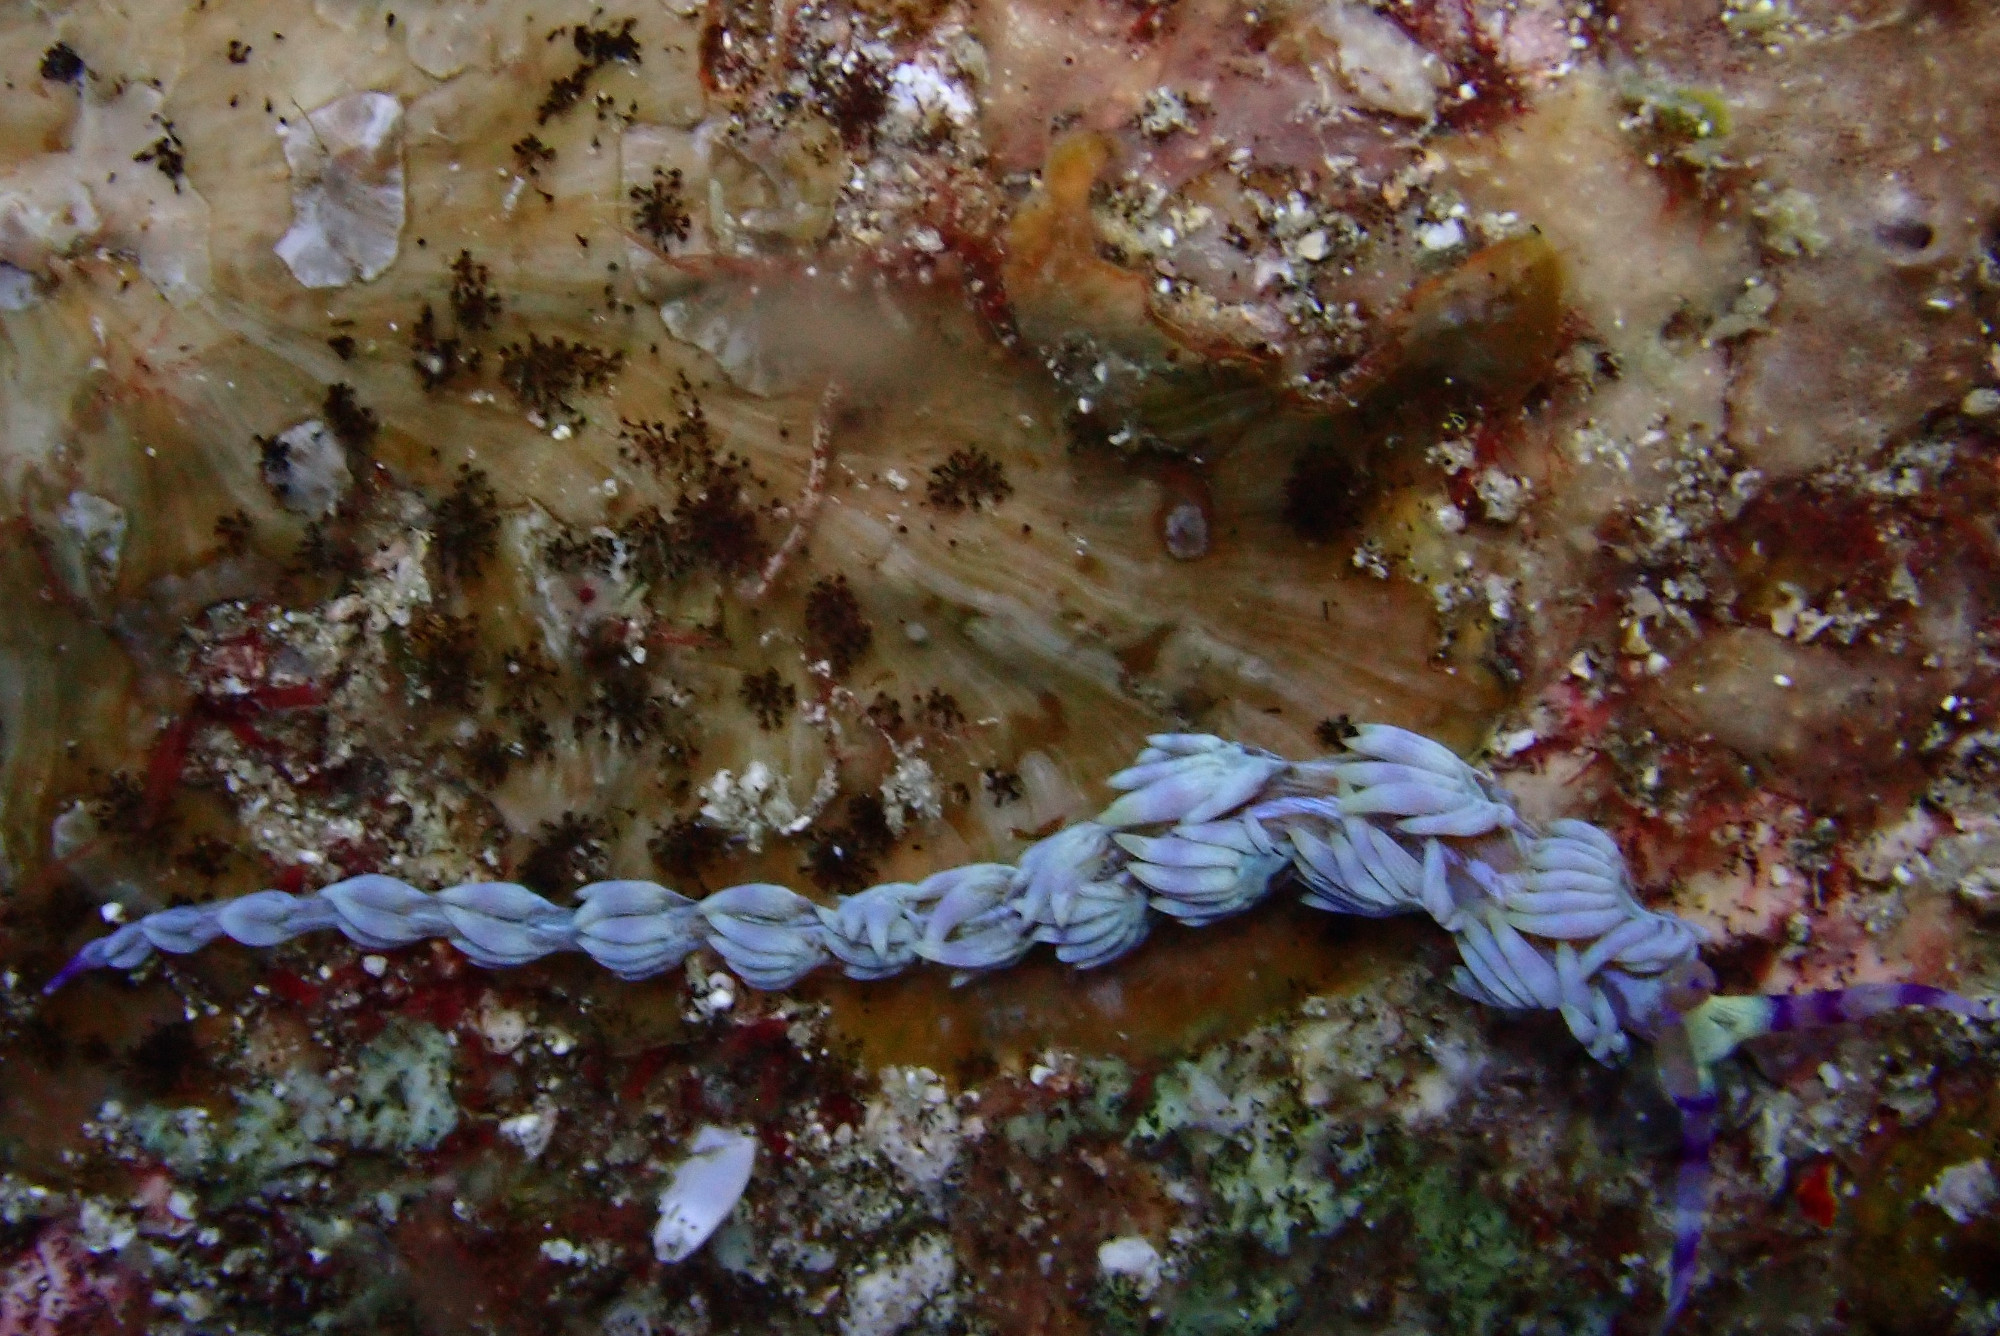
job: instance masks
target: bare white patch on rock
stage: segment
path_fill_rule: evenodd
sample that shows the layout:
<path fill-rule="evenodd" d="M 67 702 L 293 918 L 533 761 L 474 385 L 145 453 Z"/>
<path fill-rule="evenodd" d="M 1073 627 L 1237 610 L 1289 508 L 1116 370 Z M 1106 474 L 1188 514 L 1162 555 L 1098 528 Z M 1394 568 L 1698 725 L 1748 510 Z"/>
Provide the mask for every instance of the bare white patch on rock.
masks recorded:
<path fill-rule="evenodd" d="M 1372 109 L 1416 120 L 1427 120 L 1435 114 L 1437 93 L 1448 82 L 1449 72 L 1441 60 L 1411 39 L 1396 23 L 1362 5 L 1337 0 L 1319 13 L 1317 25 L 1337 45 L 1339 77 L 1362 103 Z"/>
<path fill-rule="evenodd" d="M 941 819 L 943 797 L 934 771 L 929 762 L 913 754 L 899 754 L 896 768 L 880 787 L 879 794 L 891 832 L 899 836 L 910 826 Z"/>
<path fill-rule="evenodd" d="M 294 426 L 277 436 L 265 455 L 263 470 L 266 483 L 286 509 L 309 519 L 320 519 L 334 512 L 353 482 L 344 447 L 320 419 L 310 419 Z"/>
<path fill-rule="evenodd" d="M 110 588 L 116 578 L 128 525 L 125 509 L 106 499 L 83 490 L 73 491 L 55 518 L 59 537 L 53 552 L 69 586 L 79 597 L 88 598 L 97 590 Z"/>
<path fill-rule="evenodd" d="M 406 211 L 402 105 L 393 95 L 362 91 L 329 102 L 279 130 L 293 185 L 294 223 L 274 249 L 300 283 L 309 288 L 337 287 L 376 278 L 396 259 Z"/>
<path fill-rule="evenodd" d="M 164 112 L 165 95 L 148 84 L 122 82 L 115 94 L 82 98 L 64 151 L 37 155 L 0 168 L 0 261 L 26 274 L 46 278 L 51 258 L 81 253 L 92 244 L 126 252 L 136 259 L 142 275 L 175 300 L 205 289 L 209 281 L 209 206 L 188 179 L 181 144 Z"/>
<path fill-rule="evenodd" d="M 840 1322 L 841 1336 L 894 1336 L 928 1309 L 938 1312 L 946 1307 L 940 1301 L 955 1280 L 956 1268 L 950 1242 L 934 1233 L 918 1240 L 901 1259 L 859 1276 L 848 1285 L 848 1307 Z"/>
<path fill-rule="evenodd" d="M 927 1068 L 890 1066 L 881 1070 L 881 1094 L 866 1107 L 862 1136 L 874 1149 L 916 1187 L 926 1191 L 939 1190 L 957 1162 L 966 1132 L 951 1097 L 936 1073 Z"/>
<path fill-rule="evenodd" d="M 762 760 L 752 761 L 740 777 L 726 769 L 718 771 L 698 792 L 704 800 L 700 815 L 709 823 L 744 840 L 751 852 L 760 851 L 765 837 L 773 833 L 795 835 L 805 830 L 837 793 L 837 777 L 831 767 L 822 772 L 811 798 L 802 809 L 792 798 L 787 781 Z"/>
<path fill-rule="evenodd" d="M 33 275 L 5 261 L 0 261 L 0 311 L 19 311 L 27 309 L 38 300 L 39 295 Z"/>

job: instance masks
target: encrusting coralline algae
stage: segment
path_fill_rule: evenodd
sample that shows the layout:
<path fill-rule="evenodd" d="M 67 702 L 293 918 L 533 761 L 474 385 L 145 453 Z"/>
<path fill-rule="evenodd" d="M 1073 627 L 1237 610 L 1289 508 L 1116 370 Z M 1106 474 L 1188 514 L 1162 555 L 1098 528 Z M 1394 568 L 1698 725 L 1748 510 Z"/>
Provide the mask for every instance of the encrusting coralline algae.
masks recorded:
<path fill-rule="evenodd" d="M 925 961 L 968 974 L 1013 966 L 1038 942 L 1081 970 L 1110 964 L 1142 943 L 1155 914 L 1198 927 L 1234 916 L 1294 879 L 1313 908 L 1372 917 L 1422 912 L 1454 937 L 1460 958 L 1450 985 L 1467 997 L 1508 1011 L 1555 1010 L 1595 1059 L 1609 1064 L 1626 1056 L 1633 1035 L 1653 1042 L 1662 1077 L 1684 1118 L 1666 1321 L 1684 1306 L 1693 1279 L 1716 1108 L 1713 1067 L 1750 1037 L 1861 1020 L 1897 1006 L 1932 1006 L 1984 1021 L 2000 1018 L 1994 1005 L 1921 985 L 1876 985 L 1777 997 L 1718 996 L 1690 924 L 1639 904 L 1615 841 L 1590 823 L 1560 819 L 1537 831 L 1490 779 L 1435 742 L 1396 727 L 1363 725 L 1332 756 L 1298 763 L 1208 735 L 1156 734 L 1134 764 L 1107 781 L 1123 794 L 1101 813 L 1030 846 L 1015 865 L 984 863 L 946 870 L 917 883 L 883 883 L 826 907 L 769 882 L 732 886 L 695 901 L 649 881 L 608 881 L 583 886 L 569 911 L 514 883 L 478 882 L 428 894 L 387 876 L 359 876 L 302 897 L 277 890 L 151 914 L 87 945 L 44 991 L 89 968 L 136 968 L 155 952 L 189 953 L 222 936 L 259 948 L 332 927 L 366 948 L 393 948 L 440 936 L 481 966 L 514 966 L 560 951 L 582 951 L 624 979 L 640 979 L 672 969 L 705 945 L 750 987 L 780 991 L 827 963 L 860 980 L 884 979 Z M 752 1142 L 738 1134 L 704 1127 L 666 1195 L 656 1244 L 663 1261 L 683 1258 L 714 1231 L 749 1181 Z"/>

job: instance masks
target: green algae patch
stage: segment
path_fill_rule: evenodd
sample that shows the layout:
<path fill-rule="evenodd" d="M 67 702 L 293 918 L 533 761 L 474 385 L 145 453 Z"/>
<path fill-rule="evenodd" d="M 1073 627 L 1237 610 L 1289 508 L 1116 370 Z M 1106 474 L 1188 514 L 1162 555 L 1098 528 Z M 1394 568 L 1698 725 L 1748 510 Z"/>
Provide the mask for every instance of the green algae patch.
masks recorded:
<path fill-rule="evenodd" d="M 125 1122 L 135 1144 L 179 1176 L 253 1192 L 296 1167 L 336 1163 L 338 1146 L 400 1154 L 432 1150 L 456 1127 L 460 1116 L 450 1088 L 454 1049 L 444 1033 L 431 1025 L 397 1020 L 358 1053 L 352 1067 L 325 1077 L 299 1068 L 264 1086 L 237 1092 L 235 1113 L 220 1119 L 203 1107 L 141 1106 Z"/>
<path fill-rule="evenodd" d="M 1369 1140 L 1326 1112 L 1307 1107 L 1270 1031 L 1259 1031 L 1239 1044 L 1212 1048 L 1195 1060 L 1178 1063 L 1156 1078 L 1153 1103 L 1133 1128 L 1133 1140 L 1158 1143 L 1172 1137 L 1203 1172 L 1214 1196 L 1216 1227 L 1221 1235 L 1249 1237 L 1280 1256 L 1289 1252 L 1296 1232 L 1315 1237 L 1333 1233 L 1361 1208 L 1361 1198 L 1345 1189 L 1345 1182 L 1370 1162 Z"/>
<path fill-rule="evenodd" d="M 1439 1160 L 1436 1149 L 1391 1131 L 1381 1138 L 1373 1170 L 1358 1185 L 1368 1202 L 1368 1223 L 1379 1236 L 1401 1238 L 1410 1258 L 1410 1273 L 1429 1302 L 1440 1329 L 1471 1336 L 1514 1330 L 1526 1315 L 1565 1331 L 1602 1330 L 1611 1314 L 1625 1307 L 1624 1297 L 1591 1290 L 1563 1249 L 1538 1244 L 1505 1201 L 1484 1189 L 1479 1171 L 1459 1159 Z"/>
<path fill-rule="evenodd" d="M 1939 1115 L 1884 1134 L 1872 1165 L 1856 1174 L 1857 1195 L 1840 1199 L 1854 1221 L 1846 1252 L 1857 1329 L 1899 1334 L 1974 1328 L 1965 1315 L 2000 1309 L 2000 1290 L 1978 1279 L 2000 1274 L 2000 1212 L 1989 1209 L 1963 1221 L 1954 1220 L 1935 1199 L 1940 1176 L 1955 1165 L 1995 1157 L 1995 1134 L 2000 1131 L 2000 1090 L 1962 1082 L 1941 1089 Z"/>
<path fill-rule="evenodd" d="M 1301 1308 L 1300 1288 L 1285 1274 L 1266 1269 L 1250 1269 L 1228 1249 L 1215 1249 L 1201 1256 L 1190 1274 L 1179 1299 L 1163 1325 L 1166 1336 L 1255 1336 L 1280 1330 Z"/>
<path fill-rule="evenodd" d="M 1149 1296 L 1126 1277 L 1101 1276 L 1089 1300 L 1099 1336 L 1259 1336 L 1286 1328 L 1300 1314 L 1305 1298 L 1291 1268 L 1272 1268 L 1269 1258 L 1239 1242 L 1221 1242 L 1192 1255 L 1171 1297 Z"/>
<path fill-rule="evenodd" d="M 1440 1304 L 1455 1331 L 1474 1334 L 1490 1331 L 1510 1305 L 1515 1277 L 1521 1275 L 1530 1255 L 1524 1240 L 1501 1205 L 1461 1179 L 1453 1165 L 1434 1164 L 1422 1172 L 1411 1186 L 1407 1206 L 1418 1252 L 1416 1274 L 1422 1288 Z"/>
<path fill-rule="evenodd" d="M 1000 1128 L 1010 1142 L 1032 1158 L 1042 1159 L 1063 1153 L 1073 1139 L 1116 1136 L 1124 1132 L 1128 1120 L 1127 1101 L 1133 1085 L 1132 1069 L 1117 1058 L 1083 1058 L 1078 1064 L 1079 1092 L 1047 1109 L 1032 1110 L 1006 1118 Z"/>
<path fill-rule="evenodd" d="M 1625 99 L 1645 126 L 1668 138 L 1685 143 L 1722 138 L 1730 133 L 1733 121 L 1726 101 L 1720 92 L 1706 88 L 1677 86 L 1657 81 L 1638 82 L 1625 90 Z"/>

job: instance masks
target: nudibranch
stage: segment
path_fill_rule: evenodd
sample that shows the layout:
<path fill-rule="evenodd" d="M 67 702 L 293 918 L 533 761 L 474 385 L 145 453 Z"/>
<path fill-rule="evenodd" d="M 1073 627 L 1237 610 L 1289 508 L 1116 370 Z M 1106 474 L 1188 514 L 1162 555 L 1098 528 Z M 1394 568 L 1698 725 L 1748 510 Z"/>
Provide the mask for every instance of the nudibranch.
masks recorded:
<path fill-rule="evenodd" d="M 46 988 L 52 992 L 82 970 L 137 967 L 156 952 L 190 953 L 223 936 L 259 948 L 333 928 L 364 947 L 385 950 L 439 937 L 483 967 L 518 965 L 561 951 L 582 951 L 624 980 L 658 975 L 706 947 L 749 987 L 780 991 L 826 964 L 862 981 L 886 978 L 926 961 L 968 975 L 1010 967 L 1040 943 L 1080 970 L 1106 966 L 1138 947 L 1160 915 L 1199 927 L 1246 911 L 1284 884 L 1298 884 L 1311 907 L 1369 918 L 1423 912 L 1454 938 L 1460 959 L 1449 986 L 1473 1000 L 1510 1011 L 1555 1010 L 1594 1059 L 1610 1065 L 1628 1057 L 1634 1037 L 1651 1042 L 1662 1081 L 1683 1115 L 1665 1322 L 1686 1304 L 1695 1274 L 1717 1102 L 1714 1068 L 1746 1040 L 1766 1034 L 1857 1021 L 1896 1007 L 1934 1007 L 1982 1021 L 2000 1018 L 1996 1004 L 1921 985 L 1879 985 L 1782 996 L 1718 996 L 1692 924 L 1640 903 L 1618 844 L 1601 828 L 1573 819 L 1532 826 L 1493 779 L 1432 740 L 1393 726 L 1360 726 L 1336 754 L 1299 762 L 1206 734 L 1154 734 L 1133 765 L 1107 780 L 1121 795 L 1104 811 L 1032 844 L 1014 864 L 975 863 L 845 896 L 829 907 L 771 882 L 734 885 L 696 901 L 647 880 L 602 881 L 581 888 L 571 909 L 511 882 L 471 882 L 429 894 L 387 875 L 359 875 L 302 896 L 276 890 L 151 914 L 87 944 Z"/>

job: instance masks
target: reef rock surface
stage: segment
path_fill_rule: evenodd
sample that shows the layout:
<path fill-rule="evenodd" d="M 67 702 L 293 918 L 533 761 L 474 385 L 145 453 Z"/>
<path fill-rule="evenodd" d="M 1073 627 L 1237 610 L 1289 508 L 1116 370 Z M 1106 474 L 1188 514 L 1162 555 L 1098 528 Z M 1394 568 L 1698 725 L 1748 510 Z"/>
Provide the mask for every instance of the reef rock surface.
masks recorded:
<path fill-rule="evenodd" d="M 1659 1312 L 1675 1126 L 1644 1064 L 1597 1073 L 1550 1027 L 1476 1012 L 1444 989 L 1450 955 L 1416 931 L 1279 909 L 1200 932 L 1165 930 L 1116 968 L 807 985 L 753 998 L 705 955 L 683 977 L 622 986 L 561 960 L 489 975 L 443 951 L 367 952 L 333 940 L 190 957 L 32 1000 L 63 958 L 104 925 L 180 903 L 382 872 L 429 886 L 504 876 L 554 898 L 611 875 L 702 889 L 762 879 L 825 896 L 1017 852 L 1108 800 L 1103 784 L 1154 732 L 1208 732 L 1296 757 L 1330 749 L 1353 717 L 1420 730 L 1493 768 L 1535 820 L 1578 815 L 1615 833 L 1649 903 L 1695 921 L 1734 992 L 1902 980 L 1994 992 L 2000 873 L 2000 342 L 2000 18 L 1984 5 L 1887 0 L 1333 0 L 1248 6 L 1216 0 L 724 0 L 617 5 L 289 0 L 246 6 L 85 2 L 0 9 L 0 1332 L 145 1331 L 1641 1331 Z M 1726 1066 L 1722 1181 L 1688 1330 L 1999 1331 L 1992 1034 L 1921 1015 L 1753 1050 Z M 654 1247 L 658 1202 L 707 1137 L 756 1168 L 734 1209 L 704 1193 L 700 1251 Z"/>

